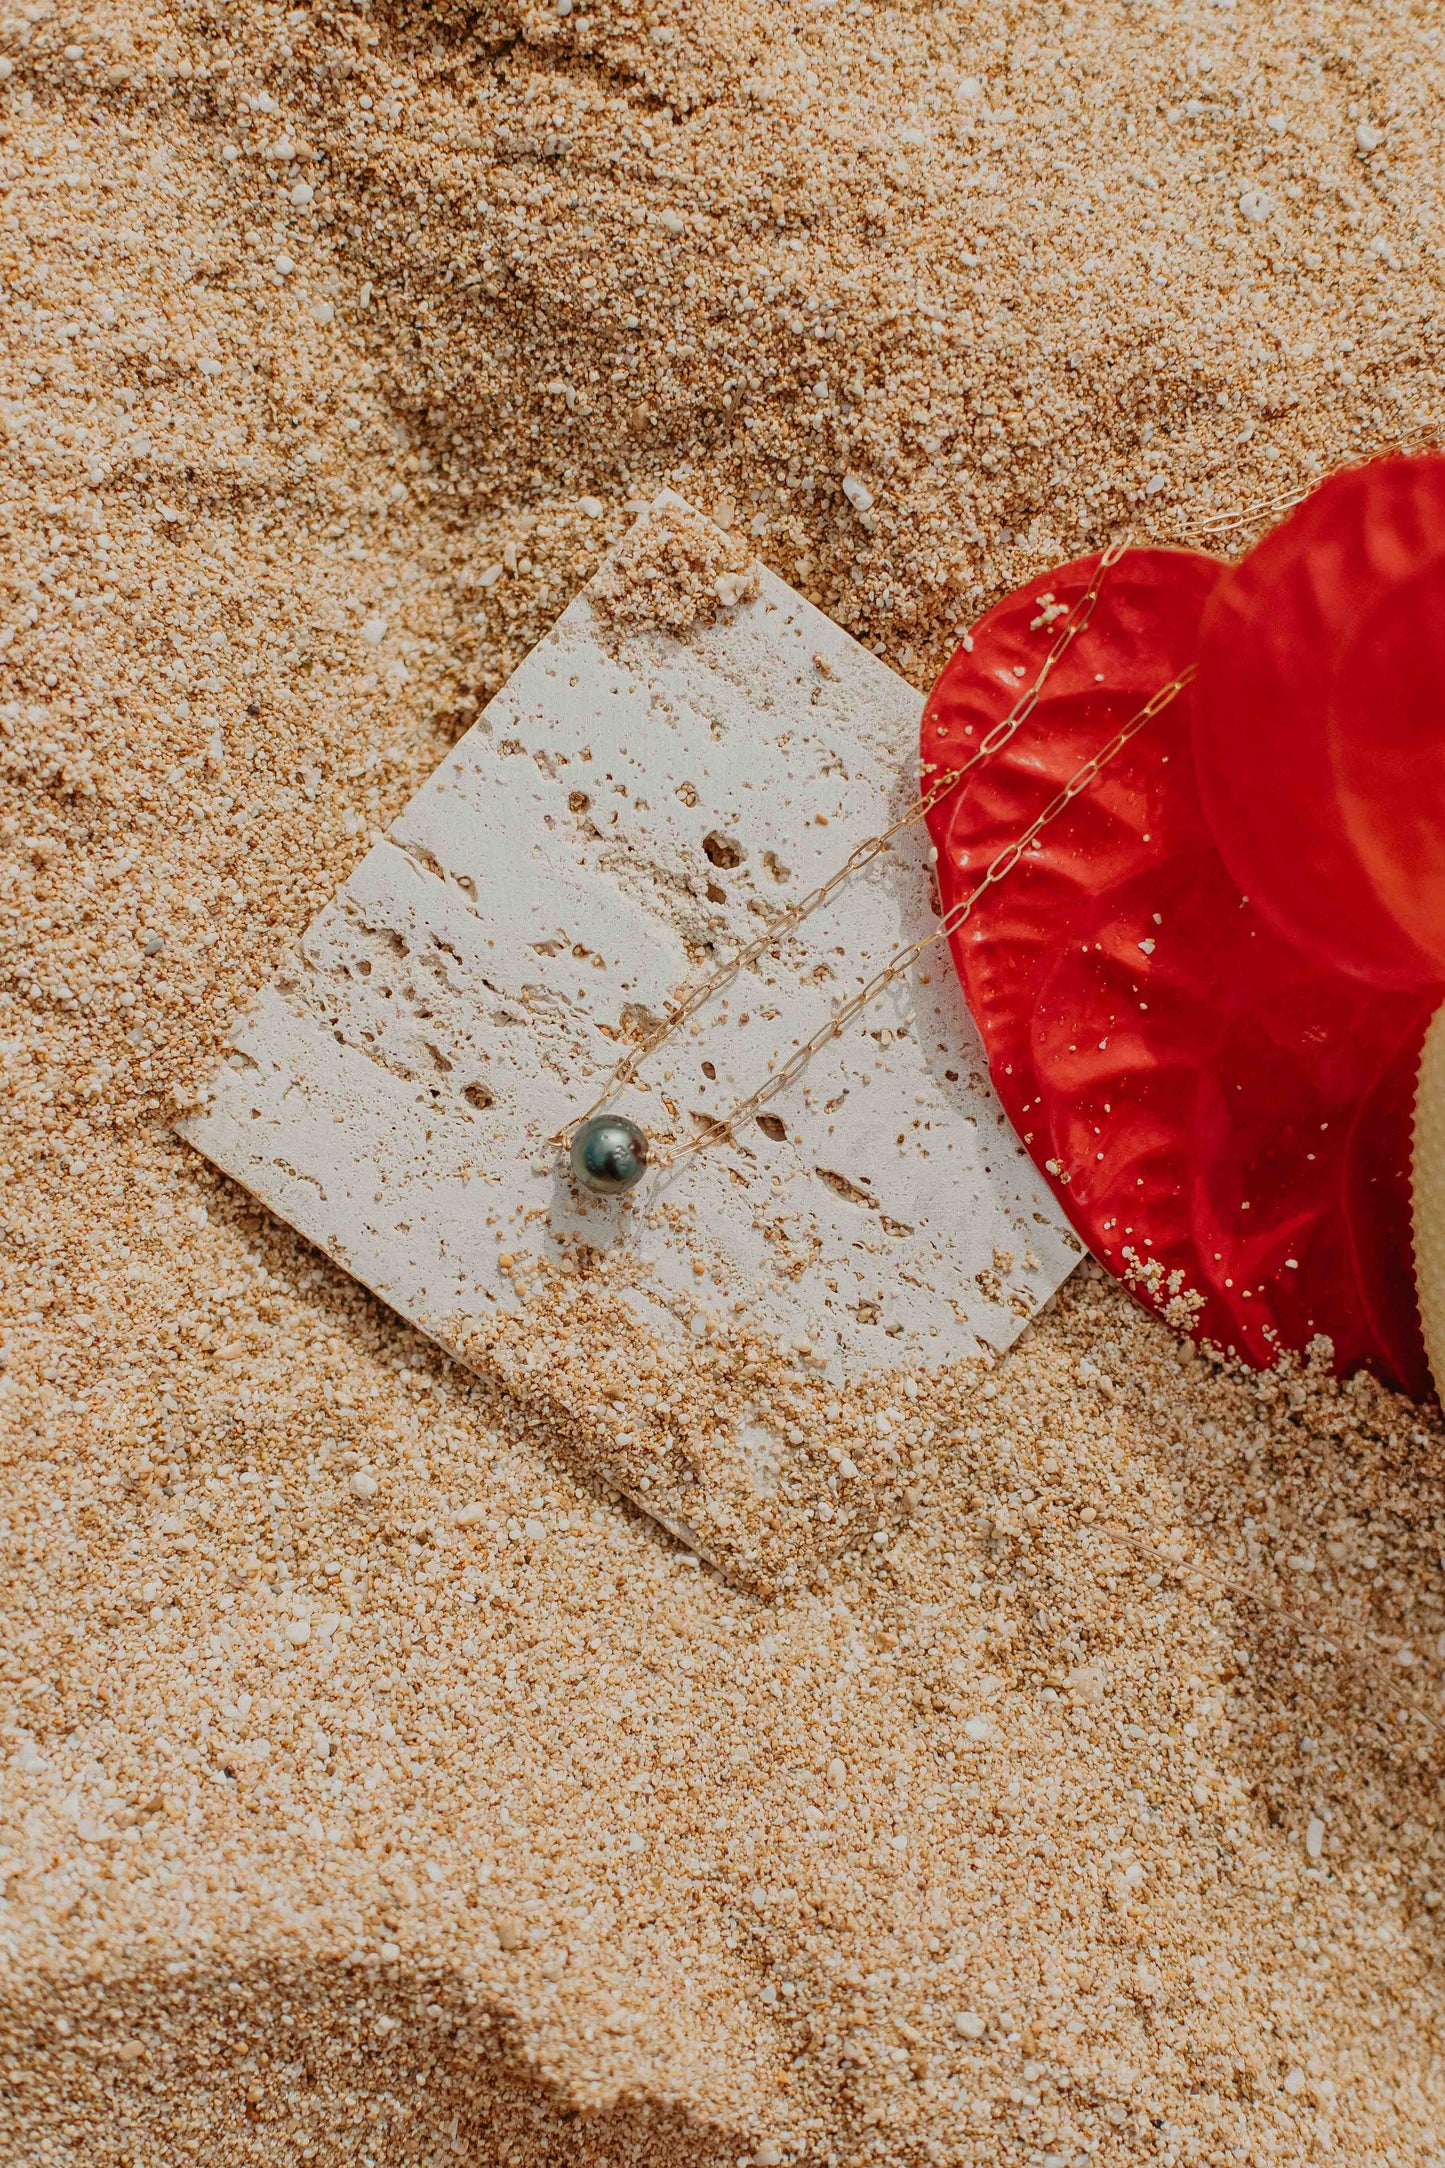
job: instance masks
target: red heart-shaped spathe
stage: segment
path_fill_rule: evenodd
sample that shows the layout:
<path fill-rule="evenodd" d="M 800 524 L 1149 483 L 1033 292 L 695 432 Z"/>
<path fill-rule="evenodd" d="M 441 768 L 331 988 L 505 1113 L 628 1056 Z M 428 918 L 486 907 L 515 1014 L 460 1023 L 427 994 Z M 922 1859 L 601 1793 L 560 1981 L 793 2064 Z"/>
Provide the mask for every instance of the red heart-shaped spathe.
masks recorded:
<path fill-rule="evenodd" d="M 954 955 L 1004 1107 L 1091 1250 L 1179 1322 L 1262 1363 L 1327 1334 L 1342 1368 L 1365 1362 L 1417 1392 L 1426 1379 L 1411 1290 L 1405 1189 L 1369 1148 L 1388 1133 L 1398 1154 L 1409 1044 L 1422 1034 L 1430 1003 L 1373 989 L 1303 955 L 1246 903 L 1215 849 L 1195 784 L 1188 689 L 1143 728 L 978 904 L 953 938 Z M 1223 568 L 1196 553 L 1139 550 L 1106 572 L 1091 619 L 1048 674 L 1027 721 L 930 815 L 945 911 L 967 898 L 997 856 L 1146 701 L 1194 661 L 1201 615 Z M 1038 678 L 1048 647 L 1098 571 L 1094 558 L 1054 571 L 999 603 L 946 668 L 924 712 L 924 762 L 958 768 Z"/>

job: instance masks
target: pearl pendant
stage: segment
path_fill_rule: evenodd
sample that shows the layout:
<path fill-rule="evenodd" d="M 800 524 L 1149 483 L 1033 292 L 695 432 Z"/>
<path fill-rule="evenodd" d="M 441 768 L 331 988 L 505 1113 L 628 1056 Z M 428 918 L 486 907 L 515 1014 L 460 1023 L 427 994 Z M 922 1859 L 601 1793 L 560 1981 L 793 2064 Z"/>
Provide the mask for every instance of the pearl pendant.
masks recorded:
<path fill-rule="evenodd" d="M 614 1114 L 599 1114 L 582 1123 L 574 1134 L 569 1152 L 572 1174 L 580 1186 L 598 1195 L 616 1195 L 631 1189 L 640 1181 L 648 1162 L 648 1143 L 644 1131 L 628 1118 Z"/>

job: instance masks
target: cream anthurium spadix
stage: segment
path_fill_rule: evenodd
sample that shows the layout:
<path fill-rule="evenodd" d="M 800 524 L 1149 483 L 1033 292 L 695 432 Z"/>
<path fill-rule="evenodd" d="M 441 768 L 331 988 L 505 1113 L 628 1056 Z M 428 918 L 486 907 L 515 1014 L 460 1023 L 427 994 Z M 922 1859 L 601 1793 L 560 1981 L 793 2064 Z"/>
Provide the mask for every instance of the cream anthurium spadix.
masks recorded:
<path fill-rule="evenodd" d="M 1423 1337 L 1437 1393 L 1445 1400 L 1445 1006 L 1443 1002 L 1429 1025 L 1422 1048 L 1415 1101 L 1412 1167 L 1413 1244 L 1416 1285 Z"/>

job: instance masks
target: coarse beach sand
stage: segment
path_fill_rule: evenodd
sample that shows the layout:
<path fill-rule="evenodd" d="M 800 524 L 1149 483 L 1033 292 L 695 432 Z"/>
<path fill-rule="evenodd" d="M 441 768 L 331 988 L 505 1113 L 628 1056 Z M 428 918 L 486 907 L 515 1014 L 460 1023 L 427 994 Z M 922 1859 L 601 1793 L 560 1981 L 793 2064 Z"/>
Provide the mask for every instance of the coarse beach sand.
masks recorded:
<path fill-rule="evenodd" d="M 1376 445 L 1429 438 L 1441 399 L 1442 28 L 1434 9 L 1340 4 L 624 5 L 61 7 L 39 0 L 0 22 L 3 852 L 4 1622 L 0 1661 L 0 2158 L 31 2164 L 593 2162 L 1424 2164 L 1445 2158 L 1440 1822 L 1444 1487 L 1439 1416 L 1320 1370 L 1260 1378 L 1194 1354 L 1087 1265 L 1012 1351 L 923 1420 L 904 1394 L 892 1421 L 916 1468 L 912 1517 L 897 1537 L 770 1604 L 729 1586 L 552 1453 L 544 1426 L 431 1349 L 174 1139 L 230 1017 L 652 493 L 675 487 L 922 687 L 972 616 L 1013 583 L 1121 532 L 1241 548 L 1285 496 Z"/>

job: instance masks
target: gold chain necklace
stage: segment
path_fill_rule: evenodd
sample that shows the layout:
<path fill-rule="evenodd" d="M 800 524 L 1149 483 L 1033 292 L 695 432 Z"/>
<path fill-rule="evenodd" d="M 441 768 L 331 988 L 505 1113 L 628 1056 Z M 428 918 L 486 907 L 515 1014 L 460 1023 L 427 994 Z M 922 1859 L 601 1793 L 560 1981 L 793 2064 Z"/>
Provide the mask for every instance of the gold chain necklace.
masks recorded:
<path fill-rule="evenodd" d="M 572 1170 L 580 1185 L 599 1194 L 616 1194 L 634 1187 L 649 1165 L 668 1169 L 728 1135 L 794 1081 L 822 1049 L 840 1037 L 853 1020 L 937 942 L 959 930 L 986 892 L 1005 878 L 1029 848 L 1152 718 L 1164 710 L 1195 677 L 1192 665 L 1159 690 L 1063 785 L 1029 827 L 997 855 L 976 887 L 921 938 L 901 949 L 749 1095 L 672 1150 L 655 1154 L 644 1131 L 627 1117 L 603 1111 L 641 1066 L 757 958 L 808 919 L 903 832 L 927 817 L 979 764 L 1004 748 L 1032 712 L 1054 667 L 1091 620 L 1107 575 L 1126 553 L 1128 542 L 1115 542 L 1103 552 L 1088 589 L 1068 613 L 1033 682 L 1003 719 L 989 730 L 966 764 L 939 777 L 885 830 L 859 844 L 844 863 L 763 934 L 744 946 L 697 987 L 683 992 L 651 1039 L 619 1060 L 599 1097 L 555 1143 L 569 1142 Z"/>

